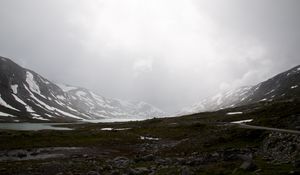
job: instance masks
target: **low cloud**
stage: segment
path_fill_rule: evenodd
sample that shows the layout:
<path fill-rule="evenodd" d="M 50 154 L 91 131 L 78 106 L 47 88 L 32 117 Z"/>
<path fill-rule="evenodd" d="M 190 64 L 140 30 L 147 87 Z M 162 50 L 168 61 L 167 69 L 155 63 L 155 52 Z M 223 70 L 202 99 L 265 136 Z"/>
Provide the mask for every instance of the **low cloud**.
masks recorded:
<path fill-rule="evenodd" d="M 137 77 L 142 74 L 145 73 L 151 72 L 152 70 L 153 60 L 151 59 L 139 59 L 141 60 L 136 60 L 133 65 L 134 75 L 136 77 Z"/>
<path fill-rule="evenodd" d="M 300 1 L 296 0 L 285 1 L 279 0 L 254 0 L 250 1 L 230 0 L 223 2 L 216 0 L 105 0 L 78 1 L 62 0 L 29 0 L 25 1 L 13 0 L 2 0 L 0 4 L 0 55 L 10 57 L 15 61 L 47 77 L 51 80 L 85 87 L 93 90 L 104 96 L 134 100 L 142 100 L 153 104 L 167 111 L 175 111 L 200 99 L 213 95 L 219 91 L 245 85 L 255 84 L 266 79 L 299 63 L 300 38 L 299 37 L 300 23 L 298 19 L 300 15 Z"/>

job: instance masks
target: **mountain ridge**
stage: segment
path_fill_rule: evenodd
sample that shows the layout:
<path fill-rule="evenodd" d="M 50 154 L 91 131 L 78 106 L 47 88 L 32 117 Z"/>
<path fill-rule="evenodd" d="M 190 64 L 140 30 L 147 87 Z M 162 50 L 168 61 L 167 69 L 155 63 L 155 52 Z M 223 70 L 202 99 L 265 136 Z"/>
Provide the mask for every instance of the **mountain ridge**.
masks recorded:
<path fill-rule="evenodd" d="M 264 81 L 252 86 L 244 86 L 229 90 L 218 94 L 212 97 L 204 99 L 193 105 L 184 108 L 175 115 L 182 115 L 195 113 L 202 112 L 219 110 L 221 109 L 235 107 L 246 105 L 263 101 L 270 101 L 282 99 L 288 99 L 298 97 L 300 97 L 300 64 L 288 70 L 278 74 Z"/>
<path fill-rule="evenodd" d="M 0 122 L 7 122 L 40 121 L 48 121 L 55 122 L 83 120 L 110 118 L 148 118 L 161 116 L 165 114 L 161 110 L 151 105 L 144 102 L 138 102 L 143 105 L 136 105 L 128 101 L 110 98 L 106 98 L 85 88 L 59 84 L 54 83 L 45 78 L 33 71 L 22 67 L 5 57 L 0 57 L 0 117 Z"/>

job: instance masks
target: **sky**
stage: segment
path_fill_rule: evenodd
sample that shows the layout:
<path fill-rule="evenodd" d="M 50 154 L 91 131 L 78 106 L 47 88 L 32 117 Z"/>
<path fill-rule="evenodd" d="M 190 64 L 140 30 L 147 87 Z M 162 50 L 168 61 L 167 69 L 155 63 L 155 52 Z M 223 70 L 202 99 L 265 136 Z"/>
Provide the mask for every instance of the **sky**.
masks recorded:
<path fill-rule="evenodd" d="M 214 95 L 219 92 L 246 85 L 253 85 L 269 78 L 300 63 L 299 53 L 300 49 L 300 0 L 163 0 L 42 0 L 0 0 L 0 55 L 11 59 L 22 66 L 33 70 L 52 81 L 62 83 L 84 87 L 92 90 L 105 97 L 144 101 L 152 104 L 167 112 L 175 112 L 200 100 Z"/>

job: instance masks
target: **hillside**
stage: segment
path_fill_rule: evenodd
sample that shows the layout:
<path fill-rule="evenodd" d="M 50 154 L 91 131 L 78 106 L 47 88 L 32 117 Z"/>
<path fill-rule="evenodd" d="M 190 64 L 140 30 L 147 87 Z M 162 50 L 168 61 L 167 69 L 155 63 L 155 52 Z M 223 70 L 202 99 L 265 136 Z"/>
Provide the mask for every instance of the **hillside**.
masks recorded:
<path fill-rule="evenodd" d="M 35 122 L 64 122 L 82 120 L 91 120 L 107 118 L 150 118 L 165 115 L 160 109 L 144 102 L 133 102 L 117 99 L 103 97 L 87 89 L 83 88 L 53 83 L 35 72 L 21 67 L 7 58 L 1 57 L 0 60 L 0 122 L 24 122 L 28 121 Z"/>
<path fill-rule="evenodd" d="M 220 93 L 211 98 L 205 99 L 189 107 L 183 109 L 177 114 L 181 115 L 207 111 L 213 111 L 217 110 L 251 104 L 263 101 L 270 101 L 288 99 L 292 99 L 300 96 L 300 65 L 289 70 L 279 74 L 265 81 L 253 86 L 246 86 Z"/>

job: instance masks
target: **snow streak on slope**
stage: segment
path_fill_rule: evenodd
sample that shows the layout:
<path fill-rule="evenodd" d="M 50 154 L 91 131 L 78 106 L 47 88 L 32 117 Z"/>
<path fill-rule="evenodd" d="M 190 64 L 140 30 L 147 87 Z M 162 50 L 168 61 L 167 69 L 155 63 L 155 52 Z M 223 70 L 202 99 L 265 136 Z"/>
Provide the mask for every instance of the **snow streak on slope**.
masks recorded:
<path fill-rule="evenodd" d="M 6 103 L 1 97 L 1 93 L 0 96 L 0 105 L 5 106 L 3 107 L 9 108 L 13 110 L 19 111 L 19 110 Z"/>
<path fill-rule="evenodd" d="M 96 120 L 106 118 L 151 118 L 163 114 L 160 110 L 148 104 L 144 103 L 120 102 L 121 100 L 103 97 L 87 89 L 68 85 L 59 84 L 55 84 L 32 71 L 21 67 L 7 58 L 0 57 L 0 80 L 1 84 L 0 89 L 0 93 L 6 96 L 0 96 L 0 104 L 2 107 L 4 113 L 11 112 L 13 116 L 17 116 L 20 122 L 35 120 L 64 121 L 87 120 Z"/>
<path fill-rule="evenodd" d="M 22 103 L 20 104 L 24 105 L 25 108 L 27 112 L 32 113 L 36 112 L 34 111 L 33 110 L 30 106 L 29 106 L 17 96 L 14 94 L 13 95 L 13 96 L 17 102 Z"/>
<path fill-rule="evenodd" d="M 63 84 L 55 84 L 58 86 L 65 92 L 69 92 L 68 91 L 77 89 L 77 87 L 75 87 Z"/>
<path fill-rule="evenodd" d="M 10 114 L 5 113 L 0 111 L 0 116 L 11 117 L 15 117 Z"/>
<path fill-rule="evenodd" d="M 195 104 L 190 107 L 187 107 L 181 110 L 177 115 L 182 115 L 200 112 L 217 110 L 225 108 L 234 107 L 254 103 L 268 101 L 273 101 L 273 100 L 285 98 L 285 99 L 296 98 L 300 96 L 300 89 L 297 87 L 300 86 L 300 66 L 297 66 L 287 71 L 282 73 L 281 73 L 269 79 L 254 86 L 248 86 L 242 87 L 218 94 L 214 97 L 203 100 Z"/>
<path fill-rule="evenodd" d="M 18 90 L 18 85 L 16 83 L 15 85 L 11 85 L 11 88 L 14 94 L 17 94 L 18 93 L 17 88 Z"/>
<path fill-rule="evenodd" d="M 32 73 L 28 71 L 26 73 L 26 81 L 29 86 L 30 90 L 38 94 L 41 94 L 39 86 L 38 86 L 34 80 L 34 77 Z"/>

